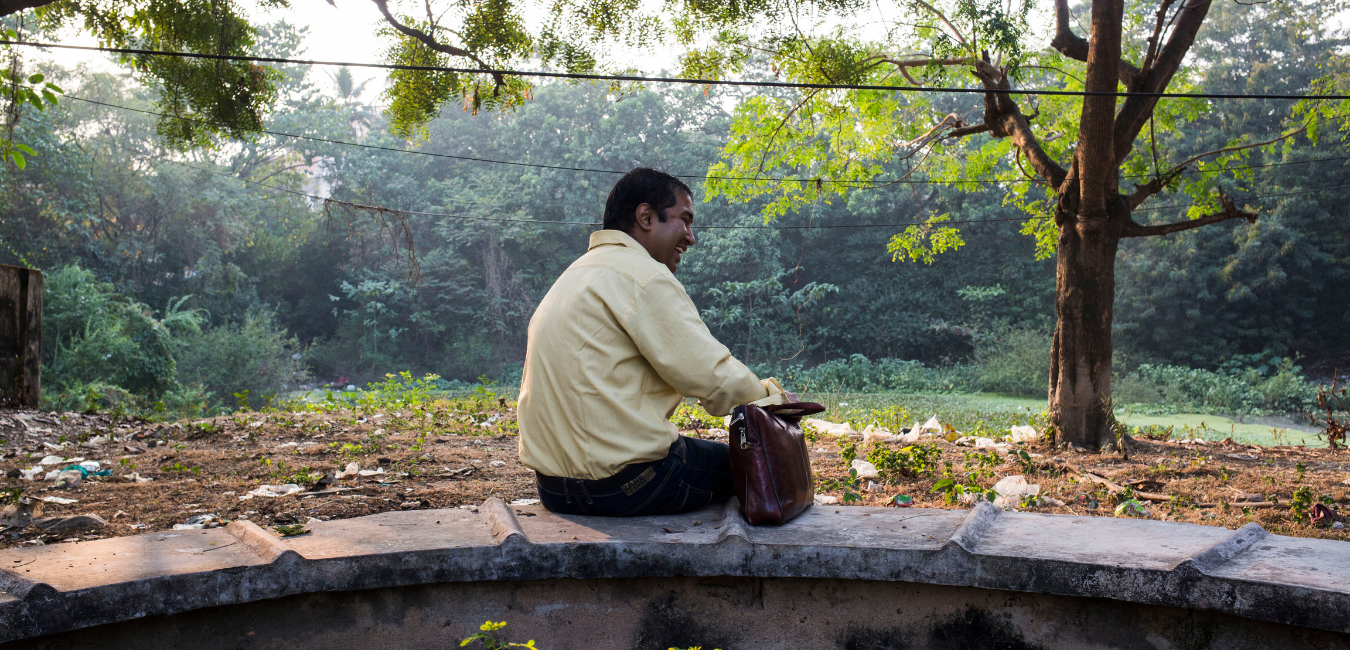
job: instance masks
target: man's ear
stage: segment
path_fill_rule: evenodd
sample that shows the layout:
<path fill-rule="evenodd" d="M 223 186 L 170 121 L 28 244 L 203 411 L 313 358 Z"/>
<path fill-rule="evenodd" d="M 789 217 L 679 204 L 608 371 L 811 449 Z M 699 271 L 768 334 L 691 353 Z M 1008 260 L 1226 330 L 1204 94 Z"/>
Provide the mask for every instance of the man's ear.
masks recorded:
<path fill-rule="evenodd" d="M 650 204 L 644 203 L 638 206 L 635 212 L 635 227 L 640 230 L 647 231 L 651 230 L 654 224 L 657 220 L 657 214 Z"/>

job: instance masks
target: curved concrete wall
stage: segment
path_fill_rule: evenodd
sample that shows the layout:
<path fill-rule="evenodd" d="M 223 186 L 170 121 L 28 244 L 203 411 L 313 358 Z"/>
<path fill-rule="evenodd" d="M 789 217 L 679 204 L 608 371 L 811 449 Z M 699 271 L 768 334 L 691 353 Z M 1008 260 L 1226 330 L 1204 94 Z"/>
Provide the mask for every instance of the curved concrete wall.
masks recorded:
<path fill-rule="evenodd" d="M 815 507 L 783 528 L 746 526 L 734 505 L 685 515 L 620 519 L 558 516 L 534 506 L 508 506 L 493 498 L 478 510 L 405 511 L 313 524 L 311 534 L 284 540 L 245 521 L 223 529 L 179 531 L 0 552 L 0 639 L 31 647 L 106 646 L 110 639 L 145 640 L 138 646 L 253 647 L 290 638 L 293 646 L 378 647 L 397 638 L 403 647 L 450 647 L 484 619 L 508 620 L 515 638 L 535 637 L 545 648 L 660 647 L 683 643 L 736 647 L 783 647 L 783 638 L 813 640 L 798 647 L 964 647 L 951 630 L 976 628 L 1003 647 L 1255 647 L 1257 638 L 1279 647 L 1345 647 L 1350 624 L 1350 543 L 1271 536 L 1255 524 L 1236 530 L 1164 522 L 1000 512 L 986 503 L 971 511 Z M 660 630 L 702 633 L 682 642 Z M 298 638 L 285 630 L 310 630 Z"/>

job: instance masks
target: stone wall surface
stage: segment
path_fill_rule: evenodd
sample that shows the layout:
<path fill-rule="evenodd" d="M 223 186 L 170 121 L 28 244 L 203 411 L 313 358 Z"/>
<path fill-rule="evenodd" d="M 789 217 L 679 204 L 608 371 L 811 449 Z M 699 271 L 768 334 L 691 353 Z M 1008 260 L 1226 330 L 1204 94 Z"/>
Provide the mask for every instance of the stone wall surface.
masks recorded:
<path fill-rule="evenodd" d="M 1104 647 L 1191 648 L 1350 647 L 1350 543 L 1272 536 L 1253 523 L 1236 531 L 1168 522 L 1003 512 L 986 503 L 970 511 L 816 506 L 782 528 L 745 525 L 734 504 L 684 515 L 620 519 L 566 516 L 491 499 L 475 511 L 415 510 L 309 524 L 310 534 L 284 539 L 245 521 L 221 529 L 190 530 L 0 551 L 0 639 L 19 647 L 123 646 L 208 648 L 213 647 L 453 647 L 483 619 L 507 620 L 513 639 L 536 638 L 545 648 L 666 647 L 681 643 L 728 648 L 785 647 L 784 638 L 802 642 L 797 647 L 885 648 L 964 647 L 1051 648 Z M 965 646 L 971 630 L 987 636 L 988 643 Z"/>

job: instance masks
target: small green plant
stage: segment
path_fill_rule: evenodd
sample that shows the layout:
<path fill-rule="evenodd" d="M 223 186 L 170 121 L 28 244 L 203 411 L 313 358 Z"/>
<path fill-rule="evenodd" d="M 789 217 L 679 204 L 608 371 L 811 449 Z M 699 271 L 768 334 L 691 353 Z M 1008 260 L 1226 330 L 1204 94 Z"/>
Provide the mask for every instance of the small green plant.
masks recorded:
<path fill-rule="evenodd" d="M 998 496 L 993 490 L 982 488 L 975 479 L 978 471 L 963 472 L 958 476 L 951 463 L 945 463 L 944 477 L 935 482 L 929 493 L 940 493 L 948 504 L 955 503 L 967 495 L 975 495 L 976 501 L 985 500 L 992 502 Z"/>
<path fill-rule="evenodd" d="M 854 460 L 858 457 L 858 446 L 856 442 L 850 442 L 847 444 L 842 444 L 845 439 L 841 438 L 838 442 L 841 457 L 845 465 L 851 465 Z"/>
<path fill-rule="evenodd" d="M 506 626 L 506 622 L 497 622 L 487 621 L 479 627 L 480 631 L 468 637 L 461 641 L 460 647 L 464 647 L 476 641 L 482 641 L 486 650 L 498 650 L 510 647 L 536 648 L 534 640 L 530 640 L 525 643 L 504 642 L 496 634 Z"/>
<path fill-rule="evenodd" d="M 861 488 L 861 482 L 858 478 L 857 469 L 849 469 L 849 479 L 837 480 L 824 479 L 820 481 L 821 488 L 825 491 L 832 491 L 841 490 L 844 494 L 841 499 L 841 503 L 848 504 L 862 501 Z"/>
<path fill-rule="evenodd" d="M 201 467 L 190 467 L 176 461 L 171 465 L 159 468 L 161 472 L 167 472 L 184 473 L 189 472 L 201 475 Z"/>
<path fill-rule="evenodd" d="M 936 444 L 912 445 L 897 450 L 881 445 L 873 445 L 867 454 L 867 460 L 876 467 L 881 478 L 891 483 L 897 482 L 900 477 L 915 478 L 930 475 L 936 470 L 941 459 L 941 450 Z"/>
<path fill-rule="evenodd" d="M 274 525 L 273 529 L 279 533 L 283 537 L 292 537 L 306 534 L 312 532 L 302 524 Z"/>
<path fill-rule="evenodd" d="M 1307 517 L 1313 505 L 1313 496 L 1312 489 L 1306 485 L 1295 490 L 1289 504 L 1291 514 L 1297 519 L 1303 519 Z"/>
<path fill-rule="evenodd" d="M 1295 467 L 1296 471 L 1296 476 L 1295 483 L 1300 483 L 1304 480 L 1306 471 L 1306 465 L 1302 462 L 1298 462 Z"/>

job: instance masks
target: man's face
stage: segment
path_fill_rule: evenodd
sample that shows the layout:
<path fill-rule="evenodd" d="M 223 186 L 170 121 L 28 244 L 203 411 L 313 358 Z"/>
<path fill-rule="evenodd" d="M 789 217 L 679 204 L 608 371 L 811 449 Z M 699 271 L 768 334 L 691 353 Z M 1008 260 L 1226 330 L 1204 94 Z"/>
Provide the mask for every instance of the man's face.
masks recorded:
<path fill-rule="evenodd" d="M 638 223 L 634 235 L 655 260 L 665 264 L 673 274 L 687 248 L 695 244 L 696 240 L 691 227 L 694 219 L 691 196 L 683 192 L 677 190 L 675 204 L 662 211 L 665 221 L 660 221 L 651 207 L 645 204 L 639 207 L 637 217 Z"/>

